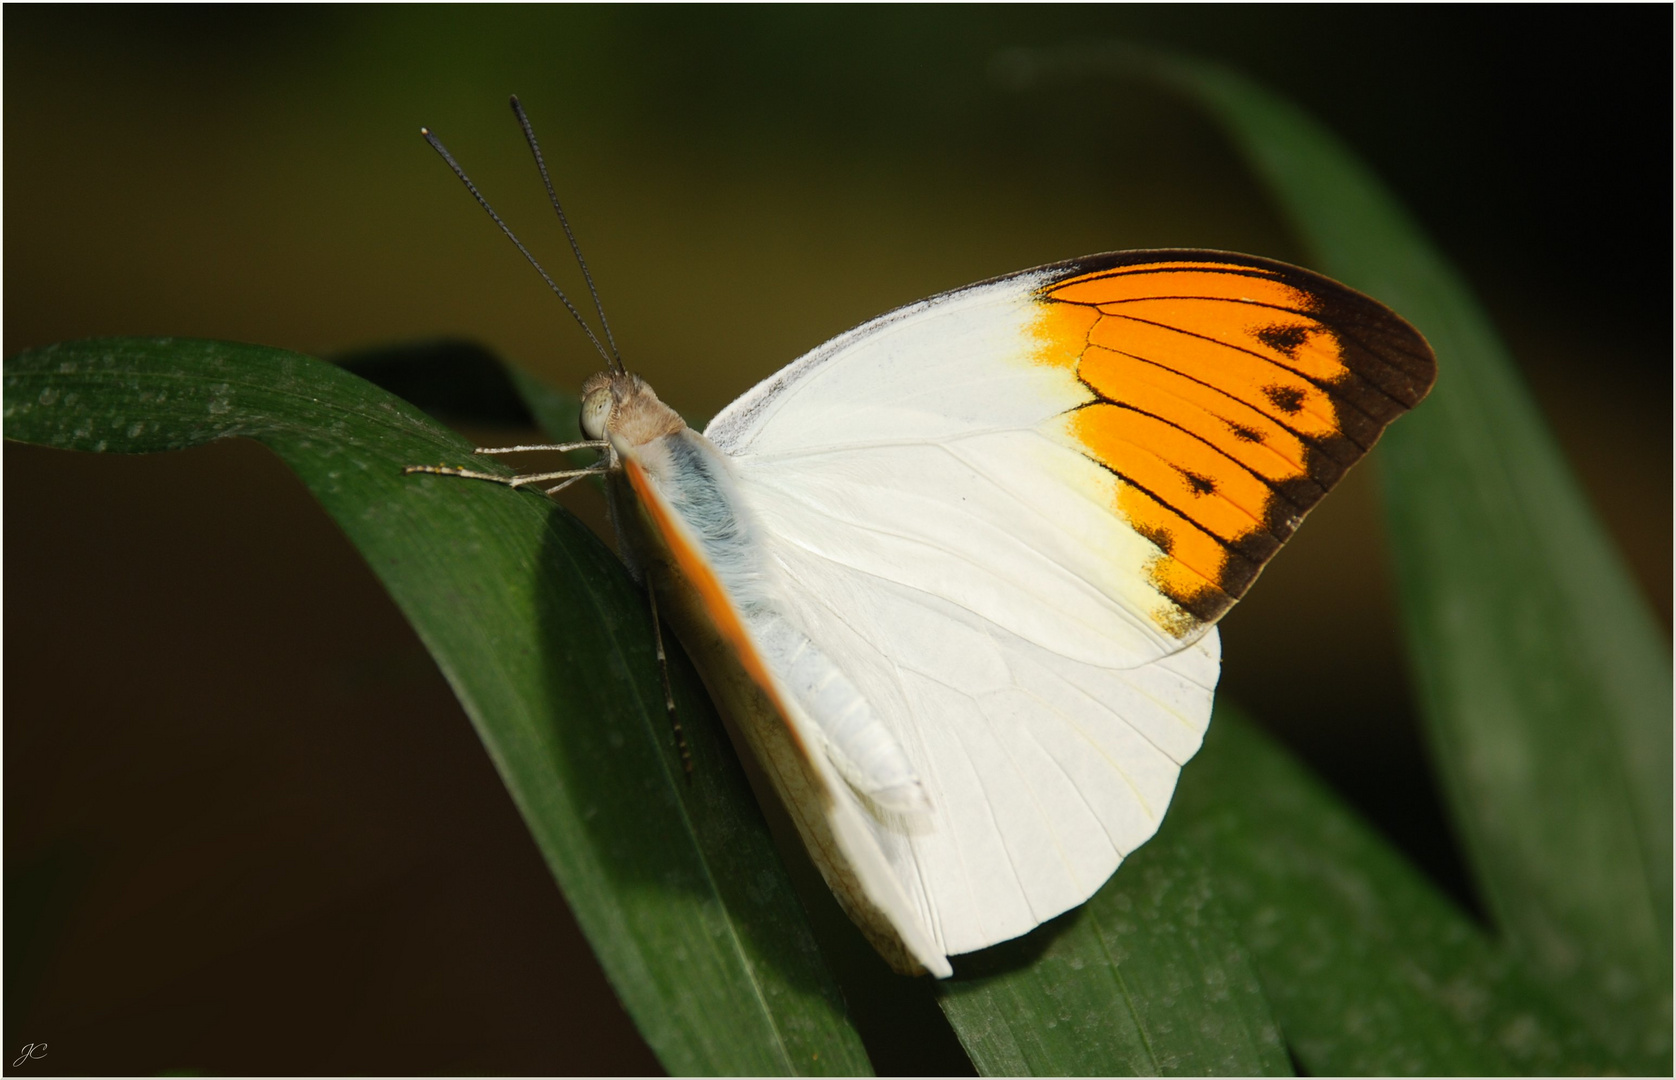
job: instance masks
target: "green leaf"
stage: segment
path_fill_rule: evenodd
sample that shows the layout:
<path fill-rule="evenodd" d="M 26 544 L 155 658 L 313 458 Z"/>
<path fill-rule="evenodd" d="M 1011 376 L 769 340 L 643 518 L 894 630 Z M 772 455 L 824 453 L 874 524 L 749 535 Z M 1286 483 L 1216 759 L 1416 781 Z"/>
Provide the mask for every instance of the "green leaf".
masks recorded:
<path fill-rule="evenodd" d="M 1390 430 L 1379 453 L 1408 640 L 1436 762 L 1486 902 L 1504 936 L 1635 1069 L 1669 1072 L 1671 1051 L 1672 687 L 1670 647 L 1584 495 L 1493 328 L 1462 279 L 1373 175 L 1325 129 L 1292 106 L 1235 75 L 1209 65 L 1175 60 L 1151 63 L 1151 73 L 1187 92 L 1223 123 L 1312 251 L 1312 266 L 1393 306 L 1427 335 L 1438 357 L 1439 383 L 1426 403 Z"/>
<path fill-rule="evenodd" d="M 1392 848 L 1282 749 L 1225 703 L 1219 703 L 1204 748 L 1185 772 L 1165 825 L 1172 842 L 1193 846 L 1211 867 L 1217 900 L 1229 912 L 1256 961 L 1267 998 L 1295 1056 L 1314 1075 L 1383 1075 L 1565 1074 L 1599 1071 L 1608 1057 L 1505 950 L 1499 948 Z"/>
<path fill-rule="evenodd" d="M 407 463 L 468 463 L 469 446 L 420 412 L 334 366 L 276 349 L 204 341 L 121 339 L 72 343 L 25 352 L 5 362 L 5 436 L 49 446 L 90 451 L 154 453 L 239 435 L 265 443 L 289 464 L 362 553 L 427 645 L 473 722 L 616 990 L 651 1046 L 671 1073 L 772 1074 L 865 1073 L 869 1064 L 818 953 L 730 746 L 688 665 L 671 668 L 696 767 L 692 783 L 683 780 L 662 703 L 644 598 L 606 548 L 569 515 L 537 494 L 439 477 L 400 475 Z"/>
<path fill-rule="evenodd" d="M 1190 844 L 1178 843 L 1170 821 L 1158 837 L 1134 854 L 1087 904 L 1014 941 L 956 960 L 956 979 L 941 987 L 942 1005 L 981 1075 L 1289 1075 L 1293 1072 L 1252 964 L 1217 896 L 1217 887 Z"/>

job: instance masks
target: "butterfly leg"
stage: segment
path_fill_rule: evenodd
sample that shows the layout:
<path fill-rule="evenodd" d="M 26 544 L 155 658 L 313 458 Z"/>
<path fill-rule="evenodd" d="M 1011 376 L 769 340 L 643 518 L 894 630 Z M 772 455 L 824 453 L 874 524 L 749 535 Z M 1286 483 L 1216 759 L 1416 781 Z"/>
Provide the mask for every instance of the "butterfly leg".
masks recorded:
<path fill-rule="evenodd" d="M 591 450 L 604 451 L 610 444 L 603 440 L 588 440 L 575 442 L 556 444 L 534 444 L 489 448 L 475 448 L 473 452 L 477 454 L 490 455 L 515 453 L 520 452 Z"/>
<path fill-rule="evenodd" d="M 673 699 L 668 670 L 668 664 L 663 642 L 655 592 L 648 583 L 647 591 L 665 704 L 685 774 L 690 782 L 693 771 L 690 753 Z"/>
<path fill-rule="evenodd" d="M 521 474 L 510 477 L 474 470 L 450 466 L 437 466 L 416 465 L 403 467 L 403 476 L 418 473 L 484 480 L 503 484 L 515 488 L 534 483 L 562 478 L 563 482 L 545 490 L 549 494 L 556 493 L 585 476 L 601 475 L 609 471 L 608 466 L 601 465 L 584 468 L 541 473 Z"/>
<path fill-rule="evenodd" d="M 516 488 L 529 484 L 558 479 L 561 483 L 545 489 L 546 494 L 553 495 L 586 476 L 603 474 L 609 471 L 609 442 L 591 440 L 557 444 L 535 444 L 493 448 L 476 448 L 473 453 L 489 455 L 536 451 L 555 451 L 596 450 L 607 455 L 594 465 L 581 468 L 530 474 L 520 474 L 509 477 L 460 467 L 416 465 L 404 467 L 403 475 L 419 473 L 485 480 Z"/>

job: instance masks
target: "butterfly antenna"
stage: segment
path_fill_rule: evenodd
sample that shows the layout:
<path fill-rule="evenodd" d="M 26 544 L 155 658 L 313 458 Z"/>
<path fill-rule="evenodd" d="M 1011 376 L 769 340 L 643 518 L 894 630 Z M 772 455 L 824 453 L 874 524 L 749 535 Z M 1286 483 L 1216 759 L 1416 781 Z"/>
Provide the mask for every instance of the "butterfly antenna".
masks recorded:
<path fill-rule="evenodd" d="M 513 95 L 510 99 L 511 108 L 519 123 L 529 145 L 553 207 L 563 228 L 585 280 L 603 329 L 606 340 L 616 361 L 616 369 L 620 372 L 625 370 L 622 358 L 609 326 L 600 297 L 589 269 L 567 217 L 557 196 L 532 126 L 525 113 L 517 96 Z"/>
<path fill-rule="evenodd" d="M 430 145 L 444 160 L 494 222 L 530 263 L 571 314 L 608 366 L 620 370 L 620 361 L 614 361 L 612 356 L 600 342 L 581 314 L 563 291 L 550 277 L 534 257 L 503 221 L 439 140 L 426 128 L 421 128 L 421 134 Z"/>

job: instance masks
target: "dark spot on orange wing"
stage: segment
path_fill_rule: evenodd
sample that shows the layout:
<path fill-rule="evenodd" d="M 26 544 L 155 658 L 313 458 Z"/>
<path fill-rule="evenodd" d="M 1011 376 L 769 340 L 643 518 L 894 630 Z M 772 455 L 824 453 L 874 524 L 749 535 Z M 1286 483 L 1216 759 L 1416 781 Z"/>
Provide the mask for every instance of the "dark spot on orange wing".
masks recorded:
<path fill-rule="evenodd" d="M 1262 393 L 1276 408 L 1289 415 L 1296 414 L 1302 409 L 1304 400 L 1303 392 L 1295 387 L 1276 385 L 1262 387 Z"/>
<path fill-rule="evenodd" d="M 1174 537 L 1168 529 L 1147 524 L 1143 522 L 1132 523 L 1136 531 L 1153 543 L 1163 552 L 1167 554 L 1171 552 L 1174 544 Z"/>
<path fill-rule="evenodd" d="M 1237 400 L 1216 387 L 1159 364 L 1090 345 L 1077 368 L 1078 377 L 1103 400 L 1144 412 L 1187 432 L 1260 477 L 1271 481 L 1304 472 L 1310 444 L 1256 407 Z M 1208 475 L 1219 475 L 1216 469 L 1200 468 L 1184 460 L 1181 464 Z M 1241 438 L 1232 433 L 1236 425 L 1257 437 Z M 1272 412 L 1272 407 L 1259 398 L 1261 407 Z"/>
<path fill-rule="evenodd" d="M 1273 485 L 1280 497 L 1269 504 L 1264 526 L 1277 540 L 1283 543 L 1293 534 L 1304 515 L 1319 502 L 1333 481 L 1328 481 L 1325 487 L 1311 478 L 1299 478 L 1277 482 Z"/>
<path fill-rule="evenodd" d="M 1213 494 L 1216 490 L 1216 484 L 1213 479 L 1188 469 L 1181 468 L 1177 470 L 1183 475 L 1194 495 L 1206 495 Z"/>
<path fill-rule="evenodd" d="M 1230 429 L 1235 436 L 1243 441 L 1254 443 L 1260 443 L 1264 441 L 1263 434 L 1259 431 L 1230 421 L 1229 425 Z"/>
<path fill-rule="evenodd" d="M 1261 566 L 1276 553 L 1283 542 L 1264 528 L 1255 527 L 1250 531 L 1242 534 L 1227 542 L 1229 549 L 1242 555 L 1260 570 Z M 1219 579 L 1218 584 L 1228 591 L 1232 588 L 1233 578 L 1225 572 L 1224 579 Z"/>
<path fill-rule="evenodd" d="M 1230 548 L 1230 554 L 1215 582 L 1218 590 L 1229 598 L 1229 604 L 1242 597 L 1260 573 L 1268 556 L 1280 547 L 1279 542 L 1269 538 L 1271 543 L 1269 552 L 1254 559 L 1246 556 L 1237 544 Z"/>
<path fill-rule="evenodd" d="M 1275 489 L 1282 497 L 1282 502 L 1288 503 L 1299 510 L 1306 511 L 1318 503 L 1325 493 L 1324 486 L 1308 476 L 1294 479 L 1281 481 L 1274 485 Z M 1330 487 L 1334 481 L 1330 479 L 1325 487 Z"/>
<path fill-rule="evenodd" d="M 1295 357 L 1296 351 L 1306 343 L 1310 335 L 1310 328 L 1297 324 L 1273 324 L 1258 328 L 1253 335 L 1262 343 L 1289 357 Z"/>
<path fill-rule="evenodd" d="M 1190 591 L 1172 588 L 1162 590 L 1168 599 L 1200 625 L 1215 622 L 1233 606 L 1235 599 L 1217 589 L 1203 587 Z M 1197 628 L 1189 626 L 1183 629 L 1189 630 Z"/>

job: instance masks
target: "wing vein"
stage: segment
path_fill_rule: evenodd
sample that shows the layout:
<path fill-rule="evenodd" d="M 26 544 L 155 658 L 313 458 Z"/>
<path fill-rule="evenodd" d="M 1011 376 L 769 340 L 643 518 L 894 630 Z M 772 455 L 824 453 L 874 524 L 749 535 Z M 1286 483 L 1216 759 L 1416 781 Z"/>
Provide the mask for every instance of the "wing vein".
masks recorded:
<path fill-rule="evenodd" d="M 813 502 L 794 491 L 775 485 L 787 499 L 798 502 L 810 512 L 858 531 L 891 538 L 951 558 L 980 571 L 988 569 L 967 556 L 923 539 L 892 530 L 866 525 L 841 516 Z M 1133 625 L 1140 625 L 1136 618 L 1078 571 L 1055 562 L 1050 564 L 1085 587 L 1091 594 Z M 904 584 L 877 572 L 819 551 L 800 539 L 780 534 L 781 538 L 805 551 L 819 556 L 831 563 L 881 580 Z M 944 597 L 918 586 L 906 586 L 929 595 L 935 595 L 986 622 L 990 621 L 979 612 L 950 597 Z M 1096 635 L 1104 636 L 1097 627 L 1078 617 L 1064 613 L 1070 618 Z M 1011 587 L 1024 588 L 1019 582 L 1002 578 Z"/>
<path fill-rule="evenodd" d="M 1310 507 L 1301 506 L 1267 478 L 1228 452 L 1191 430 L 1155 413 L 1126 402 L 1108 399 L 1095 404 L 1106 404 L 1145 416 L 1163 423 L 1202 443 L 1208 448 L 1244 470 L 1270 490 L 1274 495 L 1302 513 L 1307 511 Z M 1250 516 L 1267 530 L 1267 526 L 1248 512 Z M 1131 445 L 1140 446 L 1132 440 L 1122 439 Z M 1305 473 L 1304 478 L 1314 480 Z M 1140 449 L 1149 449 L 1141 445 Z"/>
<path fill-rule="evenodd" d="M 1283 371 L 1315 386 L 1336 403 L 1341 403 L 1353 409 L 1381 430 L 1386 423 L 1368 412 L 1348 396 L 1335 392 L 1331 381 L 1323 381 L 1295 368 L 1290 367 L 1253 349 L 1231 344 L 1210 336 L 1137 316 L 1102 311 L 1102 316 L 1123 319 L 1180 334 L 1246 354 L 1278 370 Z M 1396 405 L 1400 411 L 1407 411 L 1408 405 L 1393 397 L 1375 384 L 1361 376 L 1347 365 L 1345 371 L 1355 376 Z M 1337 417 L 1328 418 L 1338 427 Z"/>

